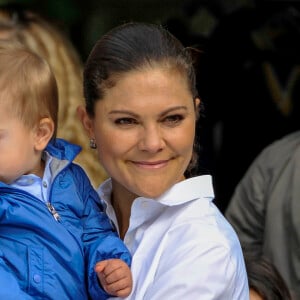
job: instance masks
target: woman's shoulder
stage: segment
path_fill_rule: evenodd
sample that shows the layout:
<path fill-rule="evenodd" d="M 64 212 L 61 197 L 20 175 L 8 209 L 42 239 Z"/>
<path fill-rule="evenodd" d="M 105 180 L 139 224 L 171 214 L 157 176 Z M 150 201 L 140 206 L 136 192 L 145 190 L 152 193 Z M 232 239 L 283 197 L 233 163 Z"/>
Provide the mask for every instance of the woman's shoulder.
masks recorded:
<path fill-rule="evenodd" d="M 173 214 L 173 220 L 170 229 L 170 233 L 174 232 L 175 235 L 180 235 L 183 240 L 187 239 L 191 239 L 195 245 L 199 245 L 204 244 L 208 247 L 213 247 L 217 246 L 228 250 L 229 252 L 236 248 L 241 248 L 236 234 L 232 227 L 212 201 L 204 198 L 200 198 L 186 203 L 180 207 L 176 213 L 174 213 L 174 208 L 170 208 L 170 214 Z"/>

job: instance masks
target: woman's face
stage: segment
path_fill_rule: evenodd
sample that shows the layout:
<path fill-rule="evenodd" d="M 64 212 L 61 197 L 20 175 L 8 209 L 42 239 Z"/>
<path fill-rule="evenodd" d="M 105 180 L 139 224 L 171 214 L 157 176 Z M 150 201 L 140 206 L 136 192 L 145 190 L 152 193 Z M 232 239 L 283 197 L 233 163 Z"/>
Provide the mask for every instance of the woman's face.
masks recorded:
<path fill-rule="evenodd" d="M 126 190 L 135 195 L 154 198 L 161 195 L 173 185 L 184 178 L 184 173 L 192 156 L 195 131 L 195 109 L 191 93 L 188 88 L 186 80 L 178 72 L 157 68 L 150 68 L 139 71 L 133 71 L 118 79 L 116 85 L 107 90 L 104 98 L 96 103 L 95 110 L 95 118 L 91 120 L 90 135 L 95 138 L 98 148 L 98 153 L 100 160 L 107 172 L 112 177 L 114 189 Z M 196 104 L 199 105 L 200 100 L 197 99 Z"/>

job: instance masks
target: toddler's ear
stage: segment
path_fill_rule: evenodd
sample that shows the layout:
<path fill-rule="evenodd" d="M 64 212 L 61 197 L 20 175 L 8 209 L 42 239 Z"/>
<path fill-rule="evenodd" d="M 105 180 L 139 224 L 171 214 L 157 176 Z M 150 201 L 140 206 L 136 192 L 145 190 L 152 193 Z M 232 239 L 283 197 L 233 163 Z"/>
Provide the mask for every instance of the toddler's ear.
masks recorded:
<path fill-rule="evenodd" d="M 45 117 L 40 120 L 38 126 L 36 127 L 35 138 L 35 150 L 39 151 L 43 151 L 46 147 L 53 135 L 55 130 L 55 128 L 53 120 L 51 118 Z"/>

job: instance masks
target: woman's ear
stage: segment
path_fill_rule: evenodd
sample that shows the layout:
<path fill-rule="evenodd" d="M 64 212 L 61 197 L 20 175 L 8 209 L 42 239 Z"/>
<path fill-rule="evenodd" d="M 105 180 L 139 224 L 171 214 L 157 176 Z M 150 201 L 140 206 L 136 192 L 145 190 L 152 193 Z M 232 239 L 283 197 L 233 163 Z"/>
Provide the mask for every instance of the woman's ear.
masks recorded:
<path fill-rule="evenodd" d="M 48 117 L 45 117 L 40 120 L 35 130 L 35 150 L 39 151 L 43 151 L 47 146 L 53 135 L 55 131 L 55 127 L 54 123 L 52 119 Z"/>
<path fill-rule="evenodd" d="M 93 124 L 92 120 L 89 116 L 84 106 L 80 105 L 77 109 L 77 115 L 83 126 L 85 130 L 86 131 L 89 138 L 93 138 L 94 136 Z"/>
<path fill-rule="evenodd" d="M 200 98 L 196 97 L 198 98 L 195 98 L 194 102 L 196 113 L 196 120 L 198 120 L 200 116 L 200 106 L 201 102 Z"/>

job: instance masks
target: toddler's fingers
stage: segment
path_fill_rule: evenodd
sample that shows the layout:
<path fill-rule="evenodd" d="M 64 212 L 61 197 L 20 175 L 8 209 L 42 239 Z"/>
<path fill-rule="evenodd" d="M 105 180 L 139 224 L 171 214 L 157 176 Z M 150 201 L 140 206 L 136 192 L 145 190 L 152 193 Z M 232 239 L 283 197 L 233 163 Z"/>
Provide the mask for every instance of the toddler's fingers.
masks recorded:
<path fill-rule="evenodd" d="M 123 278 L 110 284 L 106 284 L 105 287 L 106 291 L 111 294 L 120 297 L 125 297 L 129 295 L 131 291 L 132 287 L 132 283 L 130 278 L 126 277 Z"/>
<path fill-rule="evenodd" d="M 108 262 L 107 264 L 107 261 L 103 261 L 99 262 L 96 264 L 94 269 L 96 273 L 100 273 L 104 271 L 104 270 L 107 266 Z"/>

